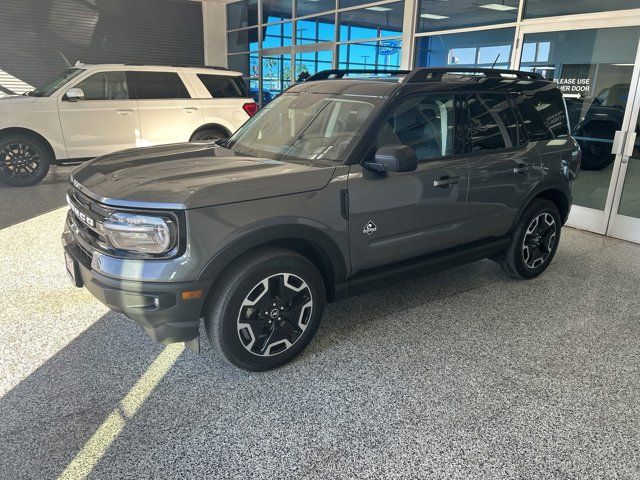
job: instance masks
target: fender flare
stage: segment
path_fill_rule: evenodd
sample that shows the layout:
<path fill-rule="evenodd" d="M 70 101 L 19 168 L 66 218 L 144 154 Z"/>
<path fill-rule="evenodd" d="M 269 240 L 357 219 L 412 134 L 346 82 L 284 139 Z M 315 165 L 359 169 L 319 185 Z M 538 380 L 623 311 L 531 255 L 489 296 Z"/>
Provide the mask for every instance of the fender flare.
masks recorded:
<path fill-rule="evenodd" d="M 328 280 L 336 284 L 343 282 L 347 275 L 347 266 L 345 257 L 336 242 L 328 235 L 317 228 L 302 224 L 283 224 L 250 230 L 239 238 L 228 243 L 211 258 L 199 275 L 198 280 L 211 280 L 217 277 L 236 259 L 244 253 L 259 247 L 271 244 L 277 245 L 286 242 L 302 241 L 306 244 L 313 246 L 328 271 L 323 272 L 323 277 L 328 273 L 330 277 Z"/>

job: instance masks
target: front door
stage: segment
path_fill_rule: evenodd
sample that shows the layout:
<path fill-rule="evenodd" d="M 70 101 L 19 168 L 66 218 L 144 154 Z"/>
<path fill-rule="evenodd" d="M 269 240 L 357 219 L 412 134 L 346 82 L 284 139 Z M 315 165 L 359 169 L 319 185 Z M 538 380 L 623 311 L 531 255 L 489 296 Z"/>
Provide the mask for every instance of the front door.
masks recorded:
<path fill-rule="evenodd" d="M 69 159 L 90 158 L 120 150 L 135 147 L 139 133 L 139 122 L 137 104 L 125 71 L 108 71 L 95 73 L 72 87 L 83 89 L 85 99 L 67 100 L 65 95 L 59 101 L 59 116 Z"/>
<path fill-rule="evenodd" d="M 453 247 L 463 242 L 462 234 L 468 185 L 467 159 L 454 155 L 455 135 L 455 112 L 453 96 L 445 94 L 415 94 L 401 101 L 384 123 L 377 134 L 367 158 L 373 156 L 377 148 L 390 145 L 407 145 L 415 151 L 419 162 L 417 171 L 397 173 L 378 173 L 367 170 L 361 165 L 352 165 L 349 176 L 349 222 L 352 268 L 352 273 Z"/>

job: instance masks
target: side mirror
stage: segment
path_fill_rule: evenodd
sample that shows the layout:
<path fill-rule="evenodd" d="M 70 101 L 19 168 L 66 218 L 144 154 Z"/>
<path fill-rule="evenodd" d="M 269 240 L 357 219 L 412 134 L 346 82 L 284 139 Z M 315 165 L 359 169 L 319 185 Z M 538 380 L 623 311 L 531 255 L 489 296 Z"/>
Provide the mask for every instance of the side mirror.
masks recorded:
<path fill-rule="evenodd" d="M 65 95 L 65 100 L 69 101 L 73 101 L 84 100 L 85 96 L 84 91 L 80 88 L 75 87 L 77 88 L 72 88 L 67 91 Z"/>
<path fill-rule="evenodd" d="M 416 170 L 418 163 L 416 153 L 411 147 L 404 145 L 392 145 L 382 147 L 376 152 L 374 162 L 365 162 L 364 167 L 371 170 L 382 172 L 407 172 Z"/>

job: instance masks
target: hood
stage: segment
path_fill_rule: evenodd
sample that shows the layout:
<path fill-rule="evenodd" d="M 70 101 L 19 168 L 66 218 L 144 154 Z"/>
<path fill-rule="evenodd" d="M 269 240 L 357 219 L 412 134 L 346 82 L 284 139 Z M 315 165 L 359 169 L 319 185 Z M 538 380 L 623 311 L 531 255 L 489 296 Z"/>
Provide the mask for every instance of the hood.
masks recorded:
<path fill-rule="evenodd" d="M 196 208 L 318 190 L 326 186 L 333 174 L 334 166 L 305 165 L 251 157 L 235 156 L 233 151 L 211 144 L 186 143 L 128 150 L 97 158 L 78 167 L 72 173 L 72 183 L 87 194 L 108 205 L 136 207 L 178 209 Z"/>

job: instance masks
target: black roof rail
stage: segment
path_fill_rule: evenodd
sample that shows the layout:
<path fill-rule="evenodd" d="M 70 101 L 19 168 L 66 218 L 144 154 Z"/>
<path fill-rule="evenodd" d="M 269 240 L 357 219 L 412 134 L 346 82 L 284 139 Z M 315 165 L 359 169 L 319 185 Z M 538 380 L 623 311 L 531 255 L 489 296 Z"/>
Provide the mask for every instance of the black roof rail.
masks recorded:
<path fill-rule="evenodd" d="M 331 78 L 334 79 L 340 79 L 349 74 L 378 74 L 401 75 L 405 75 L 410 73 L 410 70 L 388 69 L 328 69 L 316 73 L 304 81 L 326 80 Z"/>
<path fill-rule="evenodd" d="M 441 80 L 444 74 L 455 74 L 459 73 L 466 74 L 482 74 L 487 77 L 500 78 L 503 74 L 512 75 L 519 79 L 538 80 L 544 80 L 544 77 L 538 73 L 515 70 L 486 68 L 462 67 L 456 67 L 450 66 L 448 67 L 428 67 L 416 68 L 409 73 L 403 80 L 404 83 L 415 83 L 433 80 L 437 81 Z"/>

